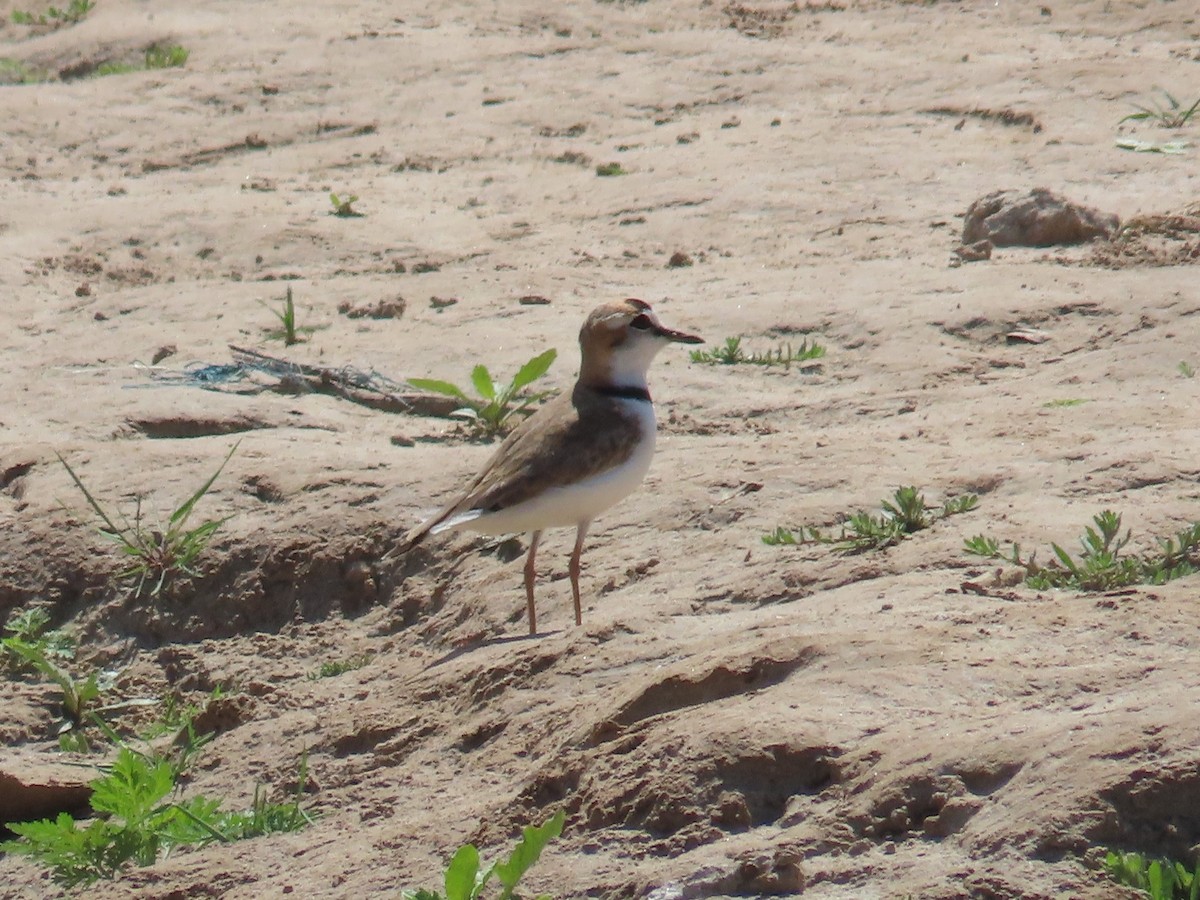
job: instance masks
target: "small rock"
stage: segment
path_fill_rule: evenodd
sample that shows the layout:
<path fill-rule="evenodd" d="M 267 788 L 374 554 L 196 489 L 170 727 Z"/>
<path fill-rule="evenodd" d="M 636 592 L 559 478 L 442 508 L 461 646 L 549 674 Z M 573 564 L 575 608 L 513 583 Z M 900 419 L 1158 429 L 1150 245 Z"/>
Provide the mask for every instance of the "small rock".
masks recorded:
<path fill-rule="evenodd" d="M 1041 247 L 1076 244 L 1099 238 L 1110 238 L 1119 228 L 1119 217 L 1076 204 L 1044 188 L 1036 188 L 1027 193 L 1010 190 L 995 191 L 977 200 L 968 208 L 964 222 L 962 244 L 969 246 L 986 239 L 996 246 L 1022 246 Z"/>
<path fill-rule="evenodd" d="M 80 297 L 84 297 L 91 296 L 91 290 L 89 282 L 84 281 L 75 288 L 75 296 Z"/>
<path fill-rule="evenodd" d="M 458 298 L 443 298 L 435 296 L 431 296 L 430 301 L 430 306 L 435 310 L 440 311 L 445 308 L 455 305 L 459 302 Z"/>
<path fill-rule="evenodd" d="M 175 344 L 161 346 L 156 350 L 152 357 L 152 365 L 156 365 L 164 359 L 173 355 L 178 351 Z"/>
<path fill-rule="evenodd" d="M 552 302 L 547 298 L 543 296 L 534 294 L 527 294 L 518 298 L 518 304 L 527 306 L 534 305 L 548 305 Z"/>
<path fill-rule="evenodd" d="M 965 244 L 961 245 L 954 250 L 955 255 L 964 262 L 970 262 L 986 260 L 991 258 L 993 247 L 993 243 L 989 239 L 984 239 L 969 245 Z"/>
<path fill-rule="evenodd" d="M 338 312 L 352 319 L 360 318 L 383 319 L 397 319 L 402 316 L 406 308 L 406 302 L 402 296 L 398 295 L 392 298 L 384 298 L 372 304 L 358 305 L 353 305 L 348 301 L 343 301 L 337 305 Z"/>
<path fill-rule="evenodd" d="M 389 441 L 393 446 L 410 447 L 416 446 L 414 439 L 406 435 L 397 433 L 391 436 Z"/>
<path fill-rule="evenodd" d="M 667 268 L 672 268 L 689 267 L 694 264 L 692 258 L 687 254 L 677 250 L 669 259 L 667 264 Z"/>

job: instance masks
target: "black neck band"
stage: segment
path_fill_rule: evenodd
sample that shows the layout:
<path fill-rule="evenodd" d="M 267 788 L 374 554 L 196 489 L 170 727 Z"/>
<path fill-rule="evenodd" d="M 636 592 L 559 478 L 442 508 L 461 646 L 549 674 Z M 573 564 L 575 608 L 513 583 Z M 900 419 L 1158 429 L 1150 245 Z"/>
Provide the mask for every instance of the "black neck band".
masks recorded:
<path fill-rule="evenodd" d="M 634 386 L 603 386 L 595 389 L 597 393 L 607 397 L 638 400 L 646 402 L 652 402 L 650 393 L 647 388 Z"/>

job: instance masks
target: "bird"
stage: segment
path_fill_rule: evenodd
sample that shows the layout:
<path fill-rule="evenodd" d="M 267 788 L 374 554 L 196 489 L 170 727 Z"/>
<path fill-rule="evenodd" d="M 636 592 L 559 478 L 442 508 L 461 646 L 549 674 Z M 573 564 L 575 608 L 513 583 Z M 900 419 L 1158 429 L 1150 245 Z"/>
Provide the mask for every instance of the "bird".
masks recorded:
<path fill-rule="evenodd" d="M 583 625 L 579 581 L 581 552 L 590 526 L 599 514 L 636 491 L 649 469 L 655 448 L 656 419 L 647 381 L 648 368 L 658 352 L 671 343 L 704 344 L 702 337 L 665 327 L 647 302 L 633 298 L 601 304 L 588 315 L 579 332 L 581 364 L 574 387 L 546 402 L 507 436 L 474 479 L 438 513 L 409 531 L 397 548 L 407 552 L 429 536 L 462 528 L 488 535 L 529 533 L 529 547 L 523 571 L 530 636 L 538 634 L 535 602 L 536 554 L 542 534 L 546 528 L 576 527 L 576 539 L 568 566 L 577 627 Z"/>

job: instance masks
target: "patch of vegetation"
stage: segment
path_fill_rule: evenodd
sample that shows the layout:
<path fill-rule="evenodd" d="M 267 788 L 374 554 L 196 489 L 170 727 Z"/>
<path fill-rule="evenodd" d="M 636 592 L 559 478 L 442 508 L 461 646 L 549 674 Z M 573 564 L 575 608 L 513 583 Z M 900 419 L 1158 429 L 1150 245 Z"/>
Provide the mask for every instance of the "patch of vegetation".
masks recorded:
<path fill-rule="evenodd" d="M 218 468 L 198 490 L 173 511 L 165 527 L 161 529 L 149 528 L 142 522 L 140 497 L 132 523 L 119 511 L 120 526 L 100 504 L 62 456 L 58 458 L 93 510 L 102 521 L 101 534 L 115 542 L 121 553 L 132 558 L 132 563 L 117 573 L 118 580 L 136 580 L 133 590 L 134 596 L 140 596 L 148 584 L 150 596 L 158 596 L 170 578 L 180 575 L 196 576 L 196 562 L 217 531 L 230 517 L 206 521 L 192 528 L 186 527 L 196 505 L 208 492 L 240 444 L 235 443 Z"/>
<path fill-rule="evenodd" d="M 444 877 L 444 895 L 430 890 L 405 891 L 402 895 L 403 900 L 475 900 L 483 896 L 484 890 L 494 875 L 502 886 L 497 896 L 499 900 L 511 900 L 522 877 L 538 860 L 546 845 L 561 834 L 565 818 L 564 812 L 560 810 L 542 826 L 528 826 L 523 829 L 523 835 L 507 859 L 502 862 L 495 861 L 481 869 L 479 852 L 474 845 L 467 844 L 459 848 L 448 865 Z M 539 895 L 537 900 L 549 900 L 548 895 Z"/>
<path fill-rule="evenodd" d="M 844 520 L 839 536 L 829 535 L 816 527 L 802 526 L 795 532 L 785 527 L 779 527 L 762 537 L 764 543 L 770 545 L 795 545 L 807 543 L 831 544 L 839 552 L 850 554 L 882 549 L 897 543 L 912 533 L 929 527 L 937 520 L 976 508 L 978 501 L 976 495 L 968 494 L 947 500 L 940 508 L 928 506 L 922 494 L 914 486 L 901 486 L 895 492 L 891 501 L 881 501 L 882 515 L 876 516 L 866 512 L 853 513 Z"/>
<path fill-rule="evenodd" d="M 1192 871 L 1181 862 L 1162 859 L 1149 860 L 1135 852 L 1124 852 L 1109 850 L 1106 855 L 1104 865 L 1106 873 L 1120 884 L 1142 891 L 1152 900 L 1200 900 L 1200 862 Z"/>
<path fill-rule="evenodd" d="M 794 363 L 799 363 L 821 358 L 827 353 L 825 347 L 814 340 L 811 345 L 806 337 L 798 349 L 794 349 L 789 342 L 765 353 L 747 353 L 742 349 L 742 337 L 727 337 L 723 345 L 712 350 L 695 350 L 690 352 L 690 357 L 693 362 L 713 365 L 733 365 L 744 364 L 764 366 L 783 366 L 788 369 Z"/>
<path fill-rule="evenodd" d="M 10 669 L 17 671 L 32 671 L 33 667 L 27 663 L 22 655 L 10 650 L 6 641 L 16 641 L 48 658 L 71 660 L 75 655 L 75 638 L 64 630 L 48 628 L 51 616 L 44 608 L 35 606 L 19 612 L 12 613 L 3 628 L 9 637 L 0 640 L 0 647 Z"/>
<path fill-rule="evenodd" d="M 1158 551 L 1135 556 L 1121 554 L 1131 537 L 1130 529 L 1121 537 L 1121 514 L 1106 510 L 1093 517 L 1094 527 L 1087 526 L 1081 538 L 1082 551 L 1078 561 L 1057 543 L 1050 544 L 1054 557 L 1047 565 L 1038 564 L 1035 552 L 1027 558 L 1022 556 L 1020 545 L 1014 542 L 1007 553 L 1002 551 L 1000 542 L 990 536 L 978 535 L 965 542 L 965 550 L 972 554 L 1011 563 L 1025 569 L 1025 584 L 1035 589 L 1068 588 L 1084 591 L 1105 591 L 1137 584 L 1159 584 L 1200 571 L 1200 521 L 1195 522 L 1172 537 L 1158 540 Z"/>
<path fill-rule="evenodd" d="M 1186 378 L 1193 378 L 1195 374 L 1195 368 L 1186 361 L 1181 361 L 1178 366 L 1178 370 L 1181 375 Z"/>
<path fill-rule="evenodd" d="M 10 58 L 0 58 L 0 84 L 30 84 L 39 83 L 49 80 L 49 74 L 31 67 L 22 61 Z"/>
<path fill-rule="evenodd" d="M 268 339 L 283 341 L 285 346 L 292 346 L 305 340 L 301 335 L 310 336 L 325 326 L 298 326 L 292 288 L 288 286 L 286 290 L 286 294 L 280 309 L 270 308 L 265 302 L 259 301 L 262 305 L 271 311 L 279 321 L 281 327 L 267 331 Z"/>
<path fill-rule="evenodd" d="M 1128 121 L 1152 121 L 1163 128 L 1178 129 L 1187 125 L 1200 109 L 1200 97 L 1187 108 L 1166 90 L 1160 91 L 1166 103 L 1160 103 L 1157 98 L 1151 100 L 1151 106 L 1134 105 L 1138 112 L 1127 115 L 1120 119 L 1118 125 Z"/>
<path fill-rule="evenodd" d="M 12 20 L 15 24 L 31 26 L 52 26 L 56 28 L 64 25 L 78 23 L 96 6 L 91 0 L 71 0 L 66 7 L 61 9 L 51 5 L 42 13 L 14 10 L 12 14 Z"/>
<path fill-rule="evenodd" d="M 508 430 L 510 420 L 516 413 L 525 411 L 532 404 L 544 398 L 547 392 L 520 395 L 521 391 L 546 373 L 556 357 L 556 350 L 550 349 L 526 362 L 507 385 L 498 385 L 485 365 L 479 364 L 472 370 L 471 379 L 479 398 L 471 398 L 455 384 L 435 379 L 411 378 L 407 382 L 415 388 L 453 397 L 461 401 L 463 406 L 451 414 L 466 420 L 477 438 L 492 439 Z"/>
<path fill-rule="evenodd" d="M 21 839 L 0 843 L 0 852 L 28 855 L 49 868 L 55 880 L 66 887 L 90 884 L 98 880 L 112 878 L 129 864 L 148 866 L 177 846 L 201 846 L 215 842 L 226 843 L 268 833 L 298 830 L 313 821 L 299 804 L 307 778 L 307 758 L 301 758 L 298 787 L 289 803 L 269 803 L 261 786 L 256 787 L 253 805 L 247 811 L 221 811 L 221 801 L 199 795 L 179 801 L 168 799 L 176 792 L 178 772 L 170 761 L 156 754 L 143 754 L 122 746 L 108 773 L 92 782 L 91 806 L 96 816 L 82 826 L 65 811 L 56 818 L 7 825 Z"/>
<path fill-rule="evenodd" d="M 1048 401 L 1042 404 L 1043 408 L 1066 408 L 1078 406 L 1087 402 L 1087 400 L 1079 398 L 1065 398 Z"/>
<path fill-rule="evenodd" d="M 92 74 L 96 77 L 125 74 L 138 71 L 155 70 L 185 66 L 190 53 L 186 48 L 176 45 L 166 47 L 152 46 L 146 50 L 141 64 L 114 62 L 105 63 L 96 68 Z"/>
<path fill-rule="evenodd" d="M 334 660 L 323 662 L 316 671 L 311 673 L 307 676 L 309 680 L 314 680 L 338 676 L 347 672 L 361 669 L 372 661 L 373 655 L 369 653 L 364 653 L 351 656 L 341 660 Z"/>
<path fill-rule="evenodd" d="M 80 729 L 84 724 L 101 692 L 111 687 L 112 679 L 108 674 L 94 671 L 84 679 L 78 680 L 65 668 L 51 658 L 52 652 L 47 642 L 35 640 L 31 642 L 16 636 L 0 639 L 5 654 L 15 657 L 25 666 L 57 685 L 61 692 L 61 718 L 56 727 L 60 748 L 66 750 L 87 751 L 88 744 Z"/>
<path fill-rule="evenodd" d="M 624 169 L 619 162 L 611 162 L 597 165 L 595 171 L 597 176 L 602 177 L 614 177 L 628 174 L 628 171 Z"/>
<path fill-rule="evenodd" d="M 362 217 L 363 214 L 353 209 L 353 204 L 359 200 L 358 195 L 350 195 L 342 197 L 335 193 L 330 193 L 330 198 L 332 209 L 330 214 L 335 216 L 344 218 L 357 217 Z"/>

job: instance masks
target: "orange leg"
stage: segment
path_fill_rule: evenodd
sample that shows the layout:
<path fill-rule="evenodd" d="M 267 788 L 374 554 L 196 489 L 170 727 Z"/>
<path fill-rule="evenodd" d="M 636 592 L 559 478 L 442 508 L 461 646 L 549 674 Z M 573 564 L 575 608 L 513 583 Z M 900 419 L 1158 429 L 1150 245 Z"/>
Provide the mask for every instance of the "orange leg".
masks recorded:
<path fill-rule="evenodd" d="M 532 636 L 537 633 L 535 604 L 534 597 L 534 585 L 536 574 L 535 562 L 537 549 L 542 532 L 540 530 L 530 533 L 530 545 L 524 570 L 524 581 L 527 599 L 527 614 L 529 626 L 529 632 Z"/>
<path fill-rule="evenodd" d="M 579 523 L 577 527 L 577 537 L 569 564 L 569 572 L 573 596 L 575 617 L 576 626 L 581 626 L 582 622 L 580 591 L 579 585 L 580 568 L 580 558 L 585 538 L 590 524 L 590 519 Z"/>

